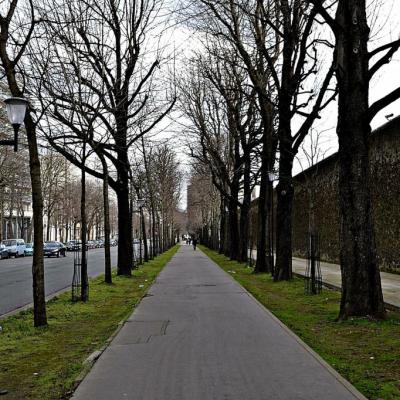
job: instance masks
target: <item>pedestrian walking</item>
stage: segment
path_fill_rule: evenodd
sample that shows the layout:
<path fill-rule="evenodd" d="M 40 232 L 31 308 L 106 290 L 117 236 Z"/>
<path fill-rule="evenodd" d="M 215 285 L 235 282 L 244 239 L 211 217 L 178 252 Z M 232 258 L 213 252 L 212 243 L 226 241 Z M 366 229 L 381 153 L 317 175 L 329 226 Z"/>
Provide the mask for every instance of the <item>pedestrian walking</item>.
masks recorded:
<path fill-rule="evenodd" d="M 196 249 L 197 243 L 197 239 L 195 238 L 194 237 L 192 241 L 193 243 L 193 247 L 195 251 Z"/>

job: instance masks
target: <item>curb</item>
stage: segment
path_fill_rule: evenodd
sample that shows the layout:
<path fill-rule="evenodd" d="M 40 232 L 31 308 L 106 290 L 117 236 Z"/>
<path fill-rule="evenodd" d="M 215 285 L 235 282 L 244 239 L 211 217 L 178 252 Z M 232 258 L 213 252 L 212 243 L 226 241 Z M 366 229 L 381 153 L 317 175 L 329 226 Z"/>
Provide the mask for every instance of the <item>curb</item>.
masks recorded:
<path fill-rule="evenodd" d="M 84 379 L 93 367 L 102 354 L 107 349 L 123 327 L 128 319 L 135 313 L 136 309 L 143 299 L 147 294 L 149 290 L 155 281 L 155 279 L 149 286 L 134 306 L 133 311 L 128 313 L 126 317 L 118 323 L 117 327 L 113 333 L 106 340 L 104 345 L 100 349 L 93 352 L 83 361 L 83 369 L 75 380 L 71 391 L 72 396 L 80 384 Z"/>
<path fill-rule="evenodd" d="M 72 396 L 80 384 L 84 379 L 99 358 L 108 347 L 120 331 L 124 325 L 126 321 L 129 316 L 127 318 L 119 322 L 115 330 L 106 341 L 104 345 L 100 349 L 93 352 L 83 361 L 83 369 L 74 381 L 72 388 L 70 392 L 71 396 Z M 140 299 L 138 303 L 142 300 Z"/>
<path fill-rule="evenodd" d="M 135 313 L 137 308 L 142 301 L 147 295 L 150 289 L 156 282 L 159 276 L 171 260 L 164 265 L 164 266 L 151 283 L 146 289 L 133 307 L 133 311 L 129 312 L 123 320 L 119 322 L 117 327 L 115 330 L 106 341 L 104 345 L 100 349 L 93 352 L 83 361 L 83 369 L 75 380 L 71 390 L 68 394 L 72 397 L 79 386 L 91 370 L 97 361 L 104 352 L 110 345 L 115 338 L 123 327 L 129 318 Z"/>
<path fill-rule="evenodd" d="M 23 311 L 26 311 L 33 308 L 33 302 L 31 302 L 8 312 L 4 314 L 0 315 L 0 320 L 1 320 L 19 313 Z M 68 286 L 64 288 L 52 293 L 45 297 L 45 299 L 46 303 L 56 297 L 70 290 L 70 286 Z"/>
<path fill-rule="evenodd" d="M 368 400 L 365 396 L 360 393 L 354 386 L 341 375 L 331 366 L 317 353 L 292 331 L 270 311 L 262 304 L 250 293 L 242 286 L 239 284 L 246 292 L 248 296 L 272 318 L 287 334 L 293 338 L 320 364 L 339 382 L 357 399 L 362 400 Z M 237 281 L 234 282 L 238 283 Z"/>
<path fill-rule="evenodd" d="M 206 254 L 201 250 L 204 255 L 213 263 L 234 281 L 259 307 L 270 317 L 290 336 L 305 350 L 322 366 L 339 382 L 358 400 L 368 400 L 365 396 L 360 393 L 355 387 L 342 376 L 319 355 L 298 336 L 292 331 L 258 300 L 231 275 L 222 268 Z"/>

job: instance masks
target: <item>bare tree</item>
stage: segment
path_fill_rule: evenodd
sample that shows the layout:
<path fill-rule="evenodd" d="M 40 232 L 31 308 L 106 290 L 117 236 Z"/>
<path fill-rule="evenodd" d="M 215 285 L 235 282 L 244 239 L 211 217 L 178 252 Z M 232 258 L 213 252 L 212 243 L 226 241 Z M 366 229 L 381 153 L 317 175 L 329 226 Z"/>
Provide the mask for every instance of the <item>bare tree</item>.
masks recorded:
<path fill-rule="evenodd" d="M 191 174 L 188 183 L 187 212 L 187 229 L 190 234 L 194 234 L 200 236 L 200 242 L 210 248 L 217 250 L 219 249 L 219 236 L 220 200 L 221 196 L 215 185 L 212 182 L 212 177 L 207 165 L 197 163 L 192 166 Z"/>
<path fill-rule="evenodd" d="M 82 136 L 78 128 L 74 130 L 72 125 L 76 123 L 68 112 L 76 111 L 77 98 L 73 95 L 78 87 L 80 110 L 96 119 L 96 129 L 85 133 L 87 143 L 96 153 L 101 154 L 112 164 L 118 176 L 107 180 L 117 195 L 119 216 L 118 274 L 131 275 L 132 260 L 131 219 L 125 217 L 130 214 L 129 189 L 130 170 L 129 159 L 129 150 L 135 142 L 154 128 L 172 108 L 175 100 L 159 88 L 160 81 L 154 80 L 157 69 L 163 61 L 161 51 L 150 52 L 148 37 L 162 7 L 162 0 L 147 0 L 102 1 L 98 2 L 49 0 L 41 10 L 41 14 L 48 22 L 46 30 L 47 39 L 52 45 L 47 47 L 48 55 L 43 62 L 39 63 L 41 72 L 46 72 L 46 80 L 42 85 L 53 100 L 48 104 L 52 117 L 66 125 L 72 130 L 75 137 Z M 81 167 L 71 152 L 64 150 L 65 135 L 58 136 L 48 130 L 47 135 L 53 146 L 72 162 Z M 104 174 L 85 165 L 85 170 L 92 175 L 104 179 Z M 49 68 L 49 59 L 55 63 Z M 64 79 L 67 74 L 69 83 Z"/>
<path fill-rule="evenodd" d="M 159 215 L 162 221 L 162 238 L 161 245 L 163 252 L 173 245 L 174 217 L 174 213 L 178 206 L 180 194 L 181 180 L 181 175 L 179 169 L 179 165 L 174 152 L 168 145 L 162 145 L 155 148 L 152 155 L 152 163 L 154 177 L 153 178 L 157 187 L 156 196 L 160 211 Z"/>
<path fill-rule="evenodd" d="M 46 240 L 49 241 L 51 232 L 51 224 L 56 212 L 59 207 L 63 197 L 64 197 L 65 179 L 64 173 L 66 172 L 65 165 L 65 161 L 62 156 L 50 151 L 47 155 L 42 155 L 41 160 L 42 186 L 44 205 L 44 212 L 47 217 L 47 223 Z M 57 222 L 55 218 L 54 222 Z"/>
<path fill-rule="evenodd" d="M 225 205 L 228 209 L 229 229 L 225 229 L 225 223 L 220 226 L 229 233 L 229 239 L 223 232 L 226 254 L 233 259 L 245 261 L 247 257 L 248 239 L 248 216 L 250 208 L 250 199 L 254 181 L 252 177 L 252 151 L 260 143 L 261 129 L 258 120 L 259 114 L 254 90 L 251 86 L 246 71 L 232 48 L 219 46 L 215 40 L 205 45 L 206 55 L 198 56 L 192 60 L 190 69 L 180 85 L 181 98 L 181 109 L 193 124 L 185 130 L 191 134 L 191 140 L 188 144 L 196 164 L 204 164 L 208 166 L 213 182 L 224 200 L 222 214 L 225 218 Z M 240 225 L 238 213 L 240 208 Z"/>
<path fill-rule="evenodd" d="M 269 202 L 272 186 L 268 180 L 268 172 L 272 171 L 275 163 L 275 157 L 277 146 L 277 139 L 274 124 L 276 113 L 276 101 L 277 94 L 271 74 L 274 66 L 278 59 L 280 52 L 280 36 L 276 33 L 276 28 L 267 23 L 267 16 L 273 12 L 273 2 L 268 2 L 266 6 L 262 8 L 262 2 L 256 1 L 249 2 L 232 0 L 226 1 L 216 1 L 202 0 L 195 3 L 185 3 L 185 16 L 190 10 L 193 14 L 193 18 L 189 20 L 189 24 L 205 34 L 208 41 L 210 35 L 224 42 L 224 47 L 228 44 L 239 54 L 246 69 L 257 99 L 258 109 L 262 123 L 260 184 L 258 237 L 257 246 L 257 257 L 256 272 L 268 271 L 271 267 L 266 256 L 267 229 L 267 215 L 271 208 Z M 264 52 L 267 45 L 269 53 L 269 59 L 265 58 Z M 225 206 L 221 206 L 221 212 Z"/>
<path fill-rule="evenodd" d="M 370 81 L 382 67 L 389 62 L 400 47 L 400 38 L 368 51 L 370 39 L 370 29 L 368 25 L 366 0 L 339 0 L 334 2 L 321 0 L 308 0 L 329 25 L 335 37 L 335 54 L 334 63 L 339 95 L 339 105 L 337 131 L 339 142 L 339 187 L 341 227 L 341 247 L 340 256 L 342 276 L 342 296 L 339 319 L 345 319 L 354 315 L 369 315 L 382 319 L 385 314 L 372 217 L 371 194 L 371 186 L 368 139 L 371 132 L 370 123 L 377 113 L 400 97 L 400 88 L 396 88 L 373 104 L 369 102 Z"/>
<path fill-rule="evenodd" d="M 313 35 L 317 11 L 302 1 L 275 1 L 267 0 L 239 1 L 235 0 L 223 1 L 200 0 L 201 12 L 197 18 L 203 21 L 200 25 L 201 29 L 221 37 L 235 47 L 246 67 L 259 99 L 259 105 L 265 133 L 265 145 L 264 164 L 262 168 L 260 203 L 260 214 L 263 218 L 267 207 L 271 211 L 271 205 L 264 206 L 270 197 L 267 193 L 272 191 L 272 185 L 268 180 L 268 172 L 272 172 L 275 161 L 276 139 L 279 139 L 279 176 L 276 234 L 277 238 L 277 256 L 275 272 L 275 279 L 290 279 L 292 254 L 291 228 L 293 196 L 292 173 L 293 161 L 301 143 L 320 112 L 334 97 L 324 98 L 333 74 L 333 68 L 329 69 L 319 88 L 314 83 L 313 77 L 317 68 L 317 47 L 328 43 Z M 256 270 L 266 270 L 265 251 L 258 251 Z M 258 250 L 265 250 L 265 225 L 260 225 Z M 292 121 L 294 117 L 303 119 L 297 132 L 292 132 Z M 277 138 L 274 137 L 273 121 L 275 112 L 277 116 Z"/>
<path fill-rule="evenodd" d="M 12 0 L 4 14 L 0 14 L 0 55 L 1 65 L 9 90 L 13 96 L 22 97 L 28 93 L 28 89 L 24 84 L 24 72 L 22 61 L 34 31 L 36 17 L 32 0 L 23 3 L 16 0 Z M 41 187 L 41 175 L 36 133 L 36 126 L 31 109 L 28 109 L 25 118 L 25 127 L 28 141 L 30 172 L 31 177 L 34 233 L 34 245 L 35 249 L 32 266 L 33 278 L 34 322 L 35 327 L 46 325 L 47 321 L 45 297 L 44 278 L 43 245 L 43 201 Z"/>

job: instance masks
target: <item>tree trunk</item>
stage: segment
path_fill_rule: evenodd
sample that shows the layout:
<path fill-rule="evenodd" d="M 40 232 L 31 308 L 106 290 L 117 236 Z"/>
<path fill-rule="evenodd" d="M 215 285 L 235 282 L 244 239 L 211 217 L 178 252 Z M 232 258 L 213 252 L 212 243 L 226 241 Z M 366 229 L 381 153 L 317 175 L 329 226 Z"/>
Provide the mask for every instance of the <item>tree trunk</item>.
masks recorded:
<path fill-rule="evenodd" d="M 220 200 L 220 237 L 218 250 L 219 254 L 223 254 L 224 253 L 226 238 L 226 224 L 225 205 L 225 201 L 221 193 Z"/>
<path fill-rule="evenodd" d="M 293 158 L 288 148 L 287 149 L 281 141 L 281 150 L 279 164 L 279 183 L 276 189 L 277 197 L 276 224 L 276 262 L 274 274 L 274 280 L 288 280 L 292 278 L 292 221 L 293 199 L 294 191 L 292 181 L 292 170 Z"/>
<path fill-rule="evenodd" d="M 2 186 L 0 194 L 1 192 L 0 199 L 1 197 L 0 204 L 1 204 L 0 209 L 0 241 L 4 240 L 3 235 L 4 217 L 4 194 Z"/>
<path fill-rule="evenodd" d="M 146 225 L 144 217 L 143 207 L 140 208 L 141 218 L 141 226 L 143 242 L 144 256 L 144 261 L 147 262 L 149 261 L 149 257 L 147 240 Z"/>
<path fill-rule="evenodd" d="M 257 252 L 256 263 L 254 271 L 256 273 L 260 273 L 269 272 L 271 267 L 268 262 L 266 255 L 267 231 L 267 226 L 268 208 L 267 204 L 268 192 L 268 169 L 269 161 L 267 156 L 263 154 L 261 169 L 261 178 L 259 195 L 258 202 L 257 234 Z M 263 153 L 267 151 L 267 149 L 263 147 Z"/>
<path fill-rule="evenodd" d="M 229 238 L 229 256 L 231 260 L 237 260 L 239 253 L 239 236 L 238 215 L 238 211 L 236 202 L 230 199 L 228 207 L 229 229 L 230 233 Z"/>
<path fill-rule="evenodd" d="M 149 234 L 149 258 L 151 261 L 154 257 L 153 246 L 153 234 L 152 215 L 152 211 L 150 207 L 149 212 L 149 226 L 148 230 Z"/>
<path fill-rule="evenodd" d="M 47 212 L 47 219 L 46 236 L 46 241 L 50 241 L 50 212 Z"/>
<path fill-rule="evenodd" d="M 249 215 L 251 203 L 251 191 L 250 174 L 251 162 L 248 156 L 245 161 L 243 177 L 243 203 L 240 212 L 240 241 L 239 262 L 246 262 L 248 253 L 249 243 Z"/>
<path fill-rule="evenodd" d="M 120 173 L 119 181 L 120 181 L 117 193 L 118 215 L 118 275 L 123 275 L 130 276 L 131 274 L 133 255 L 132 230 L 132 219 L 130 218 L 129 189 L 129 184 L 128 175 L 125 173 Z"/>
<path fill-rule="evenodd" d="M 9 216 L 8 227 L 8 231 L 7 238 L 14 238 L 13 227 L 13 215 L 11 207 L 10 209 Z"/>
<path fill-rule="evenodd" d="M 81 264 L 81 301 L 85 302 L 88 301 L 89 295 L 89 287 L 87 269 L 87 253 L 86 249 L 87 237 L 87 232 L 86 209 L 86 174 L 84 169 L 82 166 L 81 173 L 81 243 L 82 247 Z M 86 158 L 86 143 L 84 143 L 83 148 L 83 159 L 82 163 L 85 164 Z"/>
<path fill-rule="evenodd" d="M 229 211 L 224 210 L 225 216 L 225 224 L 224 228 L 225 232 L 224 249 L 224 254 L 227 258 L 228 257 L 230 256 L 230 245 L 231 237 L 230 222 Z"/>
<path fill-rule="evenodd" d="M 34 229 L 34 236 L 33 240 L 34 250 L 32 263 L 33 285 L 34 319 L 34 326 L 37 327 L 47 325 L 46 305 L 45 294 L 44 264 L 43 255 L 43 203 L 41 179 L 41 173 L 35 126 L 29 114 L 25 118 L 25 124 L 28 142 L 29 152 L 29 158 L 32 194 L 33 223 Z M 21 93 L 13 93 L 14 96 L 21 96 Z"/>
<path fill-rule="evenodd" d="M 337 129 L 339 141 L 339 189 L 341 230 L 340 234 L 341 242 L 340 256 L 342 276 L 342 295 L 339 319 L 346 319 L 351 316 L 363 316 L 368 315 L 378 318 L 383 318 L 385 313 L 378 262 L 377 260 L 371 202 L 371 185 L 368 138 L 371 131 L 368 117 L 369 97 L 369 82 L 368 71 L 369 67 L 368 48 L 369 28 L 367 24 L 365 0 L 339 1 L 336 18 L 341 28 L 336 35 L 336 58 L 339 95 L 339 115 Z"/>
<path fill-rule="evenodd" d="M 158 254 L 157 250 L 156 233 L 156 217 L 154 207 L 153 205 L 151 210 L 152 222 L 152 251 L 153 257 L 157 256 Z"/>
<path fill-rule="evenodd" d="M 283 42 L 282 59 L 281 86 L 278 99 L 279 105 L 279 121 L 278 134 L 280 151 L 279 164 L 279 183 L 277 187 L 276 234 L 276 263 L 274 271 L 274 280 L 287 280 L 292 278 L 292 225 L 293 191 L 292 176 L 293 160 L 295 155 L 293 152 L 293 141 L 291 128 L 292 110 L 291 108 L 296 84 L 293 80 L 293 57 L 296 53 L 295 49 L 297 45 L 297 33 L 293 30 L 299 27 L 293 22 L 293 25 L 289 23 L 290 15 L 285 15 L 283 27 L 285 38 Z M 282 12 L 285 14 L 284 7 Z"/>
<path fill-rule="evenodd" d="M 43 203 L 40 166 L 35 125 L 31 117 L 29 109 L 25 117 L 25 125 L 28 143 L 30 172 L 32 192 L 32 201 L 34 232 L 34 243 L 35 251 L 33 255 L 32 265 L 33 285 L 34 323 L 35 327 L 47 325 L 47 321 L 45 295 L 44 270 L 43 251 Z M 11 94 L 16 97 L 23 97 L 23 93 L 19 89 L 16 79 L 15 74 L 14 64 L 10 62 L 7 52 L 7 41 L 8 37 L 2 34 L 2 39 L 0 43 L 0 56 Z"/>
<path fill-rule="evenodd" d="M 111 284 L 112 282 L 112 269 L 111 265 L 110 242 L 110 223 L 109 206 L 108 183 L 108 168 L 105 159 L 102 157 L 100 157 L 102 163 L 104 176 L 103 185 L 103 192 L 104 214 L 104 243 L 105 265 L 105 282 Z"/>
<path fill-rule="evenodd" d="M 162 235 L 161 227 L 160 216 L 161 215 L 157 214 L 157 224 L 158 228 L 157 241 L 157 252 L 159 255 L 162 251 L 161 244 L 161 233 Z"/>

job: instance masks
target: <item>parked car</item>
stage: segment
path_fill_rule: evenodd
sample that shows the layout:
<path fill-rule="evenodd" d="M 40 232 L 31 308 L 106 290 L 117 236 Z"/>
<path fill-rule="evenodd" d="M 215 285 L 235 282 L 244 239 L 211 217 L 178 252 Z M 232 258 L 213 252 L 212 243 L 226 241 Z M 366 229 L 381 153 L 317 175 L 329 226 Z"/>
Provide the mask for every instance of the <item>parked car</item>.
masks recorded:
<path fill-rule="evenodd" d="M 26 243 L 25 252 L 24 250 L 25 256 L 33 256 L 33 244 L 31 243 Z"/>
<path fill-rule="evenodd" d="M 62 243 L 54 241 L 50 241 L 52 242 L 46 242 L 44 245 L 44 256 L 51 257 L 51 256 L 60 257 L 60 255 L 64 256 L 65 258 L 66 254 L 66 247 Z"/>
<path fill-rule="evenodd" d="M 10 256 L 14 256 L 15 258 L 21 256 L 25 256 L 25 243 L 23 239 L 6 239 L 8 240 L 4 240 L 0 243 L 2 244 L 6 247 Z"/>
<path fill-rule="evenodd" d="M 9 254 L 8 250 L 5 245 L 1 244 L 0 245 L 0 259 L 5 259 L 3 258 L 7 259 L 10 258 L 10 254 Z"/>
<path fill-rule="evenodd" d="M 87 242 L 87 249 L 92 249 L 96 248 L 96 242 L 94 240 L 90 240 L 88 241 Z"/>
<path fill-rule="evenodd" d="M 81 241 L 77 240 L 70 240 L 66 245 L 66 250 L 69 251 L 73 251 L 80 250 L 81 248 Z"/>

